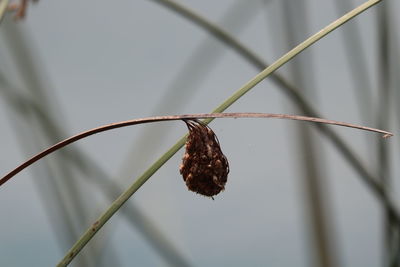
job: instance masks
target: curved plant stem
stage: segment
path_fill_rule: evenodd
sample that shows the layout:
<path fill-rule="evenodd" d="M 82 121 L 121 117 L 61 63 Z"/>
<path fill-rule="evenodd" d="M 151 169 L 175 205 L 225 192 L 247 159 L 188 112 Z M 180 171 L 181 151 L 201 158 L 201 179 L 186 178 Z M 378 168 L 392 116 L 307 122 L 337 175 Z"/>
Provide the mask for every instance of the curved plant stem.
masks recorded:
<path fill-rule="evenodd" d="M 1 23 L 4 17 L 7 10 L 9 4 L 9 0 L 2 0 L 0 3 L 0 23 Z"/>
<path fill-rule="evenodd" d="M 259 113 L 210 113 L 206 114 L 192 114 L 182 115 L 160 116 L 136 119 L 114 123 L 102 126 L 77 134 L 58 143 L 41 152 L 22 164 L 0 179 L 0 186 L 2 185 L 21 171 L 34 163 L 44 157 L 68 145 L 91 135 L 102 132 L 118 128 L 140 124 L 164 121 L 170 121 L 187 119 L 214 118 L 269 118 L 286 119 L 304 121 L 334 125 L 359 129 L 383 134 L 384 139 L 385 138 L 393 136 L 391 132 L 344 122 L 311 117 L 293 115 L 281 114 Z"/>

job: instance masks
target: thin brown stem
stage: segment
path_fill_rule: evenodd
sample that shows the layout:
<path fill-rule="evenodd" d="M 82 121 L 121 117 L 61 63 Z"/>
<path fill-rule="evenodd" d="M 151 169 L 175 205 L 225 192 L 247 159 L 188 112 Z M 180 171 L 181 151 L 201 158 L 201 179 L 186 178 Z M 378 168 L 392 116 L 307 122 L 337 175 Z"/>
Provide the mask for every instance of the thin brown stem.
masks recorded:
<path fill-rule="evenodd" d="M 191 114 L 183 115 L 161 116 L 142 118 L 119 122 L 98 127 L 78 134 L 64 140 L 52 146 L 37 154 L 4 176 L 0 181 L 0 186 L 24 169 L 49 154 L 59 149 L 86 137 L 102 132 L 114 129 L 138 124 L 149 123 L 164 121 L 170 121 L 186 119 L 217 118 L 266 118 L 287 119 L 334 125 L 359 129 L 383 134 L 384 139 L 385 138 L 393 136 L 391 132 L 349 123 L 312 117 L 282 114 L 260 113 L 207 113 L 203 114 Z"/>

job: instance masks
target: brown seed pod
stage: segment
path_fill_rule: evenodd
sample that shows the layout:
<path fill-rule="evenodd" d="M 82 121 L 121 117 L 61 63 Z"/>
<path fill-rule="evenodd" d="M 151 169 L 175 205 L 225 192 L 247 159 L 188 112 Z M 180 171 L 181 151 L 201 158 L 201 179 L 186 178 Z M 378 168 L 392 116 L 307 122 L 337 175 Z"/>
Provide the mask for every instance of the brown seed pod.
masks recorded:
<path fill-rule="evenodd" d="M 189 190 L 193 191 L 202 195 L 211 197 L 224 190 L 225 183 L 227 182 L 227 176 L 229 172 L 229 165 L 227 160 L 221 150 L 219 142 L 215 134 L 208 126 L 197 120 L 184 120 L 189 130 L 189 135 L 186 142 L 186 150 L 180 168 L 180 172 Z"/>
<path fill-rule="evenodd" d="M 17 20 L 23 19 L 25 17 L 27 8 L 28 6 L 28 0 L 19 0 L 19 4 L 17 0 L 9 4 L 8 6 L 8 10 L 11 11 L 15 12 L 15 14 L 14 18 Z M 31 0 L 31 2 L 36 2 L 39 0 Z"/>

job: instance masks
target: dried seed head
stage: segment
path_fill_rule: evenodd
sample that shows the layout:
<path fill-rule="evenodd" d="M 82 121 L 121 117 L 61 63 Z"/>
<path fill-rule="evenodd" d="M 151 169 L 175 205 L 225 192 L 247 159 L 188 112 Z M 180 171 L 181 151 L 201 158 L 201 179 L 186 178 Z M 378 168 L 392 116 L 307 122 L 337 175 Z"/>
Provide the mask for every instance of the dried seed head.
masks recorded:
<path fill-rule="evenodd" d="M 197 120 L 184 120 L 189 130 L 189 135 L 186 142 L 186 150 L 180 168 L 180 172 L 189 190 L 193 191 L 202 195 L 211 197 L 217 194 L 224 189 L 225 184 L 227 180 L 227 176 L 229 172 L 229 165 L 226 158 L 222 152 L 217 138 L 213 131 L 208 126 Z"/>
<path fill-rule="evenodd" d="M 28 6 L 28 0 L 16 0 L 14 1 L 7 6 L 8 10 L 11 11 L 15 12 L 15 14 L 14 18 L 17 20 L 22 19 L 25 17 L 27 8 Z M 36 2 L 39 0 L 31 0 L 31 2 Z M 20 3 L 17 3 L 18 2 Z"/>

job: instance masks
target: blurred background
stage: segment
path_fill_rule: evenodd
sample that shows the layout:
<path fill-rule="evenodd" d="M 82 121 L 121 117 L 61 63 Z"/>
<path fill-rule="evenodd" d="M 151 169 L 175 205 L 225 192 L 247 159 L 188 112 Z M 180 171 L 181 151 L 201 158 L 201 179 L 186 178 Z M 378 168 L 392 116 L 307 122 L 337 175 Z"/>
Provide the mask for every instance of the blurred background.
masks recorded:
<path fill-rule="evenodd" d="M 398 1 L 386 0 L 347 23 L 302 53 L 260 84 L 229 108 L 227 112 L 260 112 L 310 115 L 310 110 L 323 118 L 383 128 L 396 134 L 393 138 L 383 139 L 377 134 L 352 129 L 328 126 L 321 130 L 311 123 L 260 119 L 218 119 L 209 124 L 219 138 L 223 151 L 231 165 L 226 189 L 213 200 L 188 191 L 179 172 L 183 149 L 164 165 L 117 213 L 73 261 L 72 266 L 400 266 L 400 235 L 398 225 L 387 213 L 384 203 L 389 198 L 396 207 L 400 203 L 399 162 L 399 78 L 400 62 Z M 359 0 L 259 0 L 181 1 L 148 0 L 126 1 L 42 1 L 29 6 L 25 20 L 15 21 L 11 13 L 6 15 L 0 26 L 0 172 L 4 175 L 28 158 L 62 139 L 88 129 L 113 122 L 149 116 L 210 112 L 262 69 L 311 35 L 363 2 Z M 93 136 L 52 154 L 22 172 L 0 188 L 0 266 L 54 266 L 79 237 L 126 188 L 187 131 L 183 122 L 163 122 L 114 130 Z M 302 96 L 307 105 L 292 95 L 293 91 Z M 188 15 L 186 7 L 199 16 Z"/>

